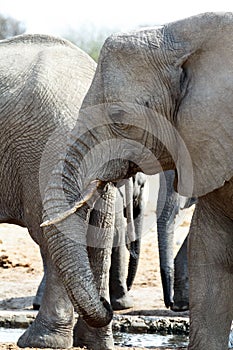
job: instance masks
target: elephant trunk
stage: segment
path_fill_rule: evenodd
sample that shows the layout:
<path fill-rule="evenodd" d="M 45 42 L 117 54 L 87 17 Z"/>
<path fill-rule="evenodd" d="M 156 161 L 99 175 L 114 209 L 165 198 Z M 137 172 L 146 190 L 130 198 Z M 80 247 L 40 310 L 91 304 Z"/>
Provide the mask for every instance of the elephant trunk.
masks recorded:
<path fill-rule="evenodd" d="M 127 289 L 130 290 L 133 284 L 137 271 L 139 262 L 141 246 L 142 235 L 143 225 L 143 221 L 145 209 L 145 206 L 143 201 L 142 198 L 138 201 L 134 200 L 133 207 L 133 215 L 134 221 L 135 237 L 136 239 L 130 243 L 130 256 L 128 268 L 127 283 Z M 144 191 L 141 188 L 141 192 Z M 140 196 L 143 196 L 142 195 L 140 192 Z"/>
<path fill-rule="evenodd" d="M 146 176 L 141 173 L 137 173 L 133 178 L 134 182 L 133 189 L 133 218 L 135 234 L 135 240 L 130 243 L 130 256 L 128 268 L 127 283 L 127 289 L 130 290 L 133 284 L 137 271 L 140 255 L 141 243 L 143 226 L 143 222 L 145 210 L 145 192 Z"/>
<path fill-rule="evenodd" d="M 160 176 L 160 187 L 158 196 L 157 209 L 157 213 L 159 213 L 159 217 L 157 218 L 157 222 L 158 244 L 159 248 L 160 268 L 162 284 L 163 288 L 164 300 L 166 307 L 172 307 L 173 305 L 174 270 L 173 246 L 174 236 L 174 227 L 175 217 L 177 213 L 178 209 L 178 195 L 173 189 L 174 171 L 167 171 Z"/>
<path fill-rule="evenodd" d="M 128 291 L 130 290 L 132 286 L 137 272 L 140 254 L 141 240 L 141 236 L 140 238 L 130 243 L 130 255 L 128 267 L 128 273 L 126 282 Z"/>
<path fill-rule="evenodd" d="M 45 193 L 44 206 L 44 219 L 46 222 L 42 225 L 49 252 L 61 279 L 62 280 L 75 309 L 84 320 L 92 327 L 103 327 L 110 323 L 113 315 L 111 307 L 105 298 L 99 296 L 92 271 L 90 265 L 87 249 L 87 233 L 90 208 L 93 204 L 89 197 L 82 199 L 83 187 L 83 180 L 88 180 L 88 171 L 84 174 L 80 172 L 85 145 L 84 140 L 75 146 L 76 150 L 73 149 L 73 145 L 68 148 L 68 152 L 65 158 L 61 160 L 52 175 L 52 179 Z M 104 187 L 103 183 L 100 193 L 100 197 L 105 203 L 104 207 L 107 211 L 106 215 L 108 219 L 108 231 L 111 226 L 114 219 L 115 191 L 109 189 L 109 184 Z M 72 209 L 70 213 L 70 207 L 74 208 L 77 201 L 81 197 L 82 206 L 76 211 Z M 62 215 L 62 220 L 52 221 L 62 213 L 68 213 L 68 215 Z M 105 232 L 101 232 L 102 243 L 109 239 L 104 239 Z"/>

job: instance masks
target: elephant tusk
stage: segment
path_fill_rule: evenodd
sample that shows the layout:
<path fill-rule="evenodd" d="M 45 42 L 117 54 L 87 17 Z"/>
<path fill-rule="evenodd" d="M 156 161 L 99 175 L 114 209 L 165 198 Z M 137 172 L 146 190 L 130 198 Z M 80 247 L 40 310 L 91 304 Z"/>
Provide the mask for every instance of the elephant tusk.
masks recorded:
<path fill-rule="evenodd" d="M 76 202 L 75 203 L 72 208 L 60 214 L 56 217 L 54 219 L 48 220 L 44 222 L 39 226 L 41 227 L 46 227 L 52 225 L 57 224 L 64 220 L 76 212 L 78 208 L 82 207 L 83 205 L 87 203 L 87 202 L 94 194 L 98 188 L 102 183 L 103 182 L 99 180 L 95 180 L 91 182 L 90 183 L 84 191 L 82 195 L 82 199 Z"/>

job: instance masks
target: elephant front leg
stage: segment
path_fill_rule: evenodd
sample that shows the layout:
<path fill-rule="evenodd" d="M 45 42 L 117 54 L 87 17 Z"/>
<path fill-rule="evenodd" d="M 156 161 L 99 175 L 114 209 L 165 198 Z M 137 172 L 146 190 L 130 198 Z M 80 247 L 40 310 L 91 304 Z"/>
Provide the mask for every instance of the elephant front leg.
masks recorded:
<path fill-rule="evenodd" d="M 200 198 L 195 211 L 190 230 L 189 245 L 189 270 L 190 292 L 190 339 L 189 350 L 228 350 L 228 339 L 233 315 L 232 311 L 233 289 L 233 235 L 233 224 L 231 219 L 227 218 L 222 210 L 217 207 L 219 200 L 216 195 L 214 199 L 210 195 Z"/>
<path fill-rule="evenodd" d="M 126 249 L 125 245 L 120 245 L 120 246 L 112 248 L 111 262 L 110 277 L 109 286 L 110 284 L 110 294 L 111 304 L 114 310 L 121 310 L 133 307 L 133 302 L 131 297 L 129 296 L 126 283 L 127 278 L 126 275 Z"/>
<path fill-rule="evenodd" d="M 70 348 L 73 343 L 73 326 L 74 324 L 73 307 L 65 289 L 59 278 L 51 261 L 46 259 L 47 265 L 46 283 L 39 311 L 35 320 L 31 325 L 19 339 L 18 342 L 18 346 L 24 348 L 24 347 L 45 348 Z"/>
<path fill-rule="evenodd" d="M 40 306 L 41 305 L 44 292 L 46 283 L 47 267 L 47 266 L 44 254 L 43 253 L 41 249 L 41 255 L 43 263 L 43 268 L 44 274 L 39 286 L 37 290 L 37 292 L 33 300 L 33 309 L 35 310 L 39 310 Z"/>
<path fill-rule="evenodd" d="M 100 295 L 109 301 L 109 273 L 111 261 L 111 253 L 113 241 L 113 236 L 115 201 L 115 188 L 109 183 L 106 190 L 96 203 L 94 208 L 91 213 L 89 222 L 88 237 L 88 252 L 90 264 L 92 269 L 96 285 Z M 114 348 L 114 344 L 112 332 L 112 323 L 102 328 L 95 328 L 88 326 L 86 322 L 80 317 L 74 329 L 74 346 L 86 347 L 93 350 L 109 350 Z"/>

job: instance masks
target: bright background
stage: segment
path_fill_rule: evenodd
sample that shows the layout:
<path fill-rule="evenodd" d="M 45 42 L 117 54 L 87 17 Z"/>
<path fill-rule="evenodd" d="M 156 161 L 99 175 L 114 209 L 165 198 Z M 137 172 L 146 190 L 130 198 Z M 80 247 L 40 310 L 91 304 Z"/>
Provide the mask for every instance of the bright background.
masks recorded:
<path fill-rule="evenodd" d="M 76 30 L 83 27 L 87 28 L 88 26 L 99 29 L 103 28 L 107 28 L 113 31 L 128 30 L 138 27 L 140 25 L 158 25 L 192 15 L 208 11 L 233 11 L 233 0 L 168 0 L 170 1 L 162 0 L 118 0 L 114 1 L 108 0 L 41 0 L 0 0 L 0 13 L 4 15 L 8 15 L 25 23 L 28 33 L 39 33 L 61 35 L 71 29 Z"/>

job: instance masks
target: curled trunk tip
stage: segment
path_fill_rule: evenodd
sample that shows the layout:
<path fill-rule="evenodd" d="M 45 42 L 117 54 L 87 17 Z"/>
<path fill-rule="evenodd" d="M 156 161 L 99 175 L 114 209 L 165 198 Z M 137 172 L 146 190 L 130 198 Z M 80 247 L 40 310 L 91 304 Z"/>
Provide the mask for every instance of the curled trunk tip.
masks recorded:
<path fill-rule="evenodd" d="M 91 182 L 90 183 L 86 188 L 82 194 L 82 199 L 74 203 L 74 205 L 68 210 L 60 214 L 56 217 L 50 220 L 48 220 L 44 222 L 39 226 L 41 227 L 45 227 L 57 224 L 68 218 L 69 216 L 73 214 L 81 207 L 86 204 L 88 200 L 90 200 L 98 188 L 102 183 L 102 181 L 100 180 L 95 180 Z"/>
<path fill-rule="evenodd" d="M 103 297 L 101 295 L 100 300 L 101 304 L 102 302 L 103 310 L 104 310 L 101 318 L 96 318 L 96 316 L 92 317 L 85 315 L 85 312 L 83 318 L 87 323 L 90 326 L 94 328 L 99 328 L 107 326 L 112 320 L 113 316 L 113 311 L 111 306 L 107 300 Z"/>

